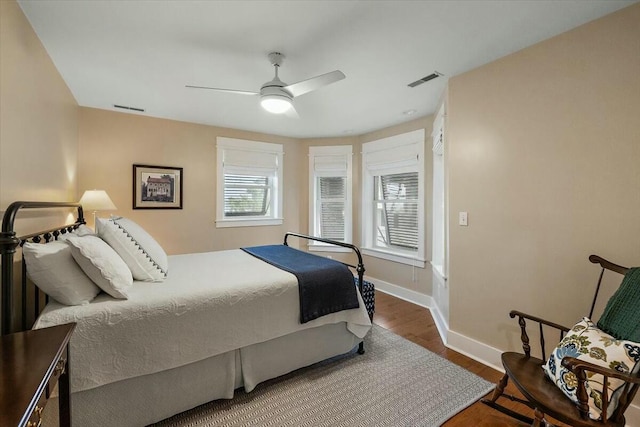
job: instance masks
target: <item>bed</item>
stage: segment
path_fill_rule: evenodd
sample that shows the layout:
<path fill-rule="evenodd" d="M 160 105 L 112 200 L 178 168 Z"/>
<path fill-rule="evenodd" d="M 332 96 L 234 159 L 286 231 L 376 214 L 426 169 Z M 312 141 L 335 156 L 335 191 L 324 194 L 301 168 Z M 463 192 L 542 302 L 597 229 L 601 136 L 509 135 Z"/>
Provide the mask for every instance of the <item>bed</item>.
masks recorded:
<path fill-rule="evenodd" d="M 74 425 L 145 426 L 215 399 L 232 398 L 235 390 L 243 386 L 248 393 L 260 383 L 308 365 L 357 349 L 363 353 L 362 339 L 371 327 L 371 319 L 361 296 L 364 268 L 359 250 L 351 245 L 319 239 L 352 249 L 358 258 L 357 266 L 345 264 L 357 270 L 360 292 L 356 292 L 357 307 L 305 318 L 300 307 L 302 300 L 298 285 L 298 274 L 283 270 L 241 249 L 208 253 L 168 256 L 170 271 L 161 283 L 136 281 L 128 292 L 128 299 L 120 300 L 101 293 L 88 304 L 67 306 L 45 296 L 26 280 L 26 267 L 23 260 L 19 307 L 14 300 L 14 252 L 27 242 L 52 242 L 73 233 L 85 223 L 81 205 L 73 203 L 15 202 L 5 212 L 0 239 L 2 258 L 2 333 L 74 322 L 78 324 L 70 343 L 72 415 Z M 17 238 L 12 226 L 19 209 L 54 209 L 76 207 L 78 214 L 75 223 Z M 56 415 L 57 405 L 49 403 L 45 411 L 45 421 Z M 283 246 L 288 246 L 287 237 L 310 238 L 296 233 L 286 233 Z"/>

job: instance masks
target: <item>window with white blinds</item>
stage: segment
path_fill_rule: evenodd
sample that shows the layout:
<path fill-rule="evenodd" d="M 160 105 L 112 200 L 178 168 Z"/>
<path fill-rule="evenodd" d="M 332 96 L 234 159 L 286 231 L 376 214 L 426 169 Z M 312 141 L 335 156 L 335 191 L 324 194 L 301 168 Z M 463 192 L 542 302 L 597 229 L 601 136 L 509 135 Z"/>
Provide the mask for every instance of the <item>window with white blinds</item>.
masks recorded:
<path fill-rule="evenodd" d="M 333 146 L 311 147 L 309 151 L 310 215 L 310 234 L 319 237 L 350 243 L 352 239 L 351 225 L 352 199 L 352 176 L 352 146 Z M 337 250 L 342 251 L 344 248 L 329 245 L 318 242 L 311 242 L 309 245 L 311 250 Z"/>
<path fill-rule="evenodd" d="M 363 160 L 362 241 L 363 251 L 369 255 L 417 266 L 424 267 L 425 228 L 424 213 L 424 130 L 419 130 L 363 144 Z"/>
<path fill-rule="evenodd" d="M 252 175 L 224 174 L 224 216 L 268 216 L 270 205 L 271 186 L 274 180 L 268 176 Z"/>
<path fill-rule="evenodd" d="M 398 247 L 410 250 L 418 250 L 418 172 L 408 172 L 406 173 L 375 176 L 375 196 L 373 202 L 377 211 L 375 217 L 377 233 L 376 246 L 388 248 L 393 247 Z"/>
<path fill-rule="evenodd" d="M 318 196 L 317 203 L 319 221 L 318 224 L 318 236 L 329 239 L 341 241 L 345 241 L 345 222 L 346 188 L 346 177 L 317 177 Z"/>
<path fill-rule="evenodd" d="M 217 203 L 216 226 L 221 227 L 252 226 L 261 225 L 277 225 L 282 224 L 282 168 L 283 152 L 281 144 L 275 144 L 226 138 L 217 138 Z"/>

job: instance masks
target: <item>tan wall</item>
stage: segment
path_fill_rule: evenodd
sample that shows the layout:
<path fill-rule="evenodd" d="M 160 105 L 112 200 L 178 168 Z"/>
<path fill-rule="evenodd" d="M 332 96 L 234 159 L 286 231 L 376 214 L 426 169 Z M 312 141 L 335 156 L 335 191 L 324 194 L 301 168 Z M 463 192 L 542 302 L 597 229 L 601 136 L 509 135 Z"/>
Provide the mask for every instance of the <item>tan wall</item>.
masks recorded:
<path fill-rule="evenodd" d="M 23 200 L 71 201 L 76 200 L 76 173 L 78 144 L 77 127 L 77 103 L 56 69 L 38 38 L 16 2 L 0 0 L 0 210 L 4 210 L 12 201 Z M 33 213 L 20 216 L 31 218 L 28 226 L 44 226 L 56 220 Z"/>
<path fill-rule="evenodd" d="M 129 217 L 143 225 L 160 243 L 171 254 L 230 249 L 248 245 L 278 243 L 286 231 L 309 232 L 308 146 L 353 144 L 354 241 L 359 245 L 360 229 L 360 170 L 362 142 L 369 141 L 422 128 L 430 135 L 432 122 L 431 116 L 362 136 L 299 140 L 207 126 L 88 108 L 80 108 L 79 195 L 85 190 L 95 188 L 106 190 L 118 208 L 116 212 L 102 212 L 97 215 L 105 217 L 112 213 Z M 216 136 L 283 143 L 285 151 L 285 195 L 284 200 L 285 222 L 284 226 L 215 228 Z M 133 163 L 180 167 L 184 167 L 184 206 L 182 210 L 132 210 L 132 167 Z M 429 266 L 425 269 L 415 269 L 415 281 L 413 267 L 365 256 L 367 275 L 429 295 L 431 291 L 431 271 Z M 424 150 L 427 154 L 427 190 L 426 213 L 430 212 L 431 166 L 431 150 Z M 293 246 L 305 246 L 303 242 L 293 239 Z M 430 241 L 427 235 L 427 254 L 430 255 Z M 93 221 L 89 212 L 87 221 L 92 226 Z M 331 254 L 339 259 L 349 260 L 343 256 Z"/>
<path fill-rule="evenodd" d="M 454 331 L 498 348 L 515 348 L 518 337 L 515 322 L 508 318 L 508 310 L 515 308 L 545 316 L 570 325 L 588 312 L 590 297 L 600 270 L 586 260 L 592 252 L 627 266 L 640 265 L 640 43 L 640 5 L 636 4 L 623 10 L 451 79 L 449 83 L 449 98 L 447 127 L 450 240 L 450 325 Z M 458 211 L 469 211 L 469 227 L 457 226 Z"/>
<path fill-rule="evenodd" d="M 77 178 L 76 174 L 78 145 L 77 126 L 77 103 L 56 69 L 35 33 L 16 2 L 2 0 L 0 7 L 0 215 L 13 202 L 19 200 L 52 201 L 76 201 Z M 66 210 L 48 211 L 20 211 L 15 222 L 15 231 L 20 235 L 54 227 L 65 221 L 73 222 L 76 214 Z M 16 277 L 14 295 L 14 308 L 19 306 L 19 264 L 15 262 Z"/>
<path fill-rule="evenodd" d="M 138 222 L 154 236 L 169 254 L 220 250 L 259 244 L 270 244 L 281 241 L 285 231 L 307 231 L 300 228 L 300 210 L 306 207 L 306 201 L 299 198 L 302 184 L 299 179 L 306 167 L 298 162 L 302 152 L 299 143 L 293 139 L 155 118 L 88 108 L 80 108 L 80 142 L 78 176 L 80 194 L 85 190 L 95 188 L 106 190 L 118 208 L 117 212 L 104 212 L 97 215 L 107 217 L 112 213 L 128 217 Z M 215 228 L 216 198 L 216 138 L 219 136 L 284 144 L 284 179 L 285 183 L 284 206 L 284 226 Z M 183 167 L 183 210 L 132 210 L 132 168 L 133 164 Z"/>

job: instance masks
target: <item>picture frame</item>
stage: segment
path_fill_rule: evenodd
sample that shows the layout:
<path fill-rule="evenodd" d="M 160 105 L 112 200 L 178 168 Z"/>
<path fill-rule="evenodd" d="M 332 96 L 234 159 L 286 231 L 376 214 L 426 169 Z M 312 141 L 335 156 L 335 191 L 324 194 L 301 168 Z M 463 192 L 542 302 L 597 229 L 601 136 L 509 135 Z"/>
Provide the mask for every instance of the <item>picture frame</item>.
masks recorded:
<path fill-rule="evenodd" d="M 183 205 L 183 168 L 177 167 L 133 164 L 133 209 L 182 209 Z"/>

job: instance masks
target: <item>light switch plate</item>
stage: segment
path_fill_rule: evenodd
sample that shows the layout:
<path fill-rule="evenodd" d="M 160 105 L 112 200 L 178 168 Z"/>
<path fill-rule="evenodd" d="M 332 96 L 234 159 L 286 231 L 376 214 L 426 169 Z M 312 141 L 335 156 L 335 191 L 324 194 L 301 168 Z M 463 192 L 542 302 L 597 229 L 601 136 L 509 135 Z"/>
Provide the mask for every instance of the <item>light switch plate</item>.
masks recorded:
<path fill-rule="evenodd" d="M 468 226 L 468 216 L 467 212 L 459 212 L 459 225 L 462 226 Z"/>

